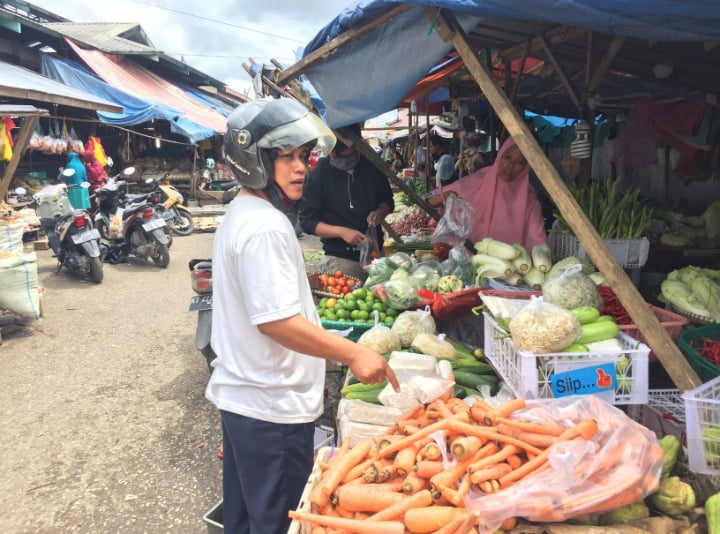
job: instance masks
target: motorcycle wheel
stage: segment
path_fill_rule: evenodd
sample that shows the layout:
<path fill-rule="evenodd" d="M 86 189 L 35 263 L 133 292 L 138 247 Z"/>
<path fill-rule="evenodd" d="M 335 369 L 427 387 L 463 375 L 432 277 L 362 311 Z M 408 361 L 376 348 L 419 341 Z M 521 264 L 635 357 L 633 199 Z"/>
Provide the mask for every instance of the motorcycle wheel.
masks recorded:
<path fill-rule="evenodd" d="M 95 223 L 95 227 L 99 232 L 102 238 L 108 241 L 110 241 L 109 232 L 107 223 L 103 220 L 98 220 L 96 224 Z"/>
<path fill-rule="evenodd" d="M 212 372 L 212 368 L 211 363 L 216 357 L 216 355 L 210 345 L 209 345 L 205 347 L 201 350 L 201 352 L 206 360 L 209 371 Z"/>
<path fill-rule="evenodd" d="M 103 274 L 102 263 L 99 257 L 88 258 L 89 266 L 89 273 L 90 279 L 94 282 L 98 284 L 102 282 L 103 278 Z"/>
<path fill-rule="evenodd" d="M 192 215 L 185 207 L 179 206 L 173 206 L 173 217 L 167 221 L 168 225 L 172 231 L 181 236 L 191 235 L 194 230 L 194 221 Z"/>
<path fill-rule="evenodd" d="M 156 252 L 151 256 L 153 261 L 159 266 L 163 268 L 168 267 L 170 261 L 170 257 L 169 252 L 167 245 L 157 245 Z"/>

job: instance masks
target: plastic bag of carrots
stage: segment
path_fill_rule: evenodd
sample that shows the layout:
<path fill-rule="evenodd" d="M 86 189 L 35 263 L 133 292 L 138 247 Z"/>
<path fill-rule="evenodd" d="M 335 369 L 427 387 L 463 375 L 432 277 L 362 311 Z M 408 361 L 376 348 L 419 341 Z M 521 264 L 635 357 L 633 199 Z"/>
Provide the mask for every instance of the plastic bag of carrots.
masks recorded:
<path fill-rule="evenodd" d="M 445 396 L 426 405 L 419 405 L 403 415 L 385 436 L 360 441 L 351 448 L 347 442 L 334 452 L 308 498 L 310 510 L 291 511 L 289 516 L 330 532 L 337 531 L 367 533 L 489 533 L 501 528 L 510 529 L 518 517 L 534 522 L 558 522 L 573 518 L 584 519 L 641 499 L 658 489 L 664 456 L 653 432 L 628 418 L 623 412 L 593 395 L 526 402 L 517 398 L 494 408 L 477 397 L 470 403 Z"/>

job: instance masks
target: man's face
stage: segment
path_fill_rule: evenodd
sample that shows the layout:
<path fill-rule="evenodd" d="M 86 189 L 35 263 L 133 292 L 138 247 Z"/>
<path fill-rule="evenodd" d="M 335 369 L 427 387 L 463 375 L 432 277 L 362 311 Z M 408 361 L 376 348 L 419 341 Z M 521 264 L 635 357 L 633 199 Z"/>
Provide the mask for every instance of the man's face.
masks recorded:
<path fill-rule="evenodd" d="M 274 161 L 274 177 L 275 181 L 289 199 L 296 201 L 302 197 L 303 188 L 307 172 L 307 164 L 309 152 L 305 147 L 299 147 L 288 153 L 277 150 L 277 157 Z"/>

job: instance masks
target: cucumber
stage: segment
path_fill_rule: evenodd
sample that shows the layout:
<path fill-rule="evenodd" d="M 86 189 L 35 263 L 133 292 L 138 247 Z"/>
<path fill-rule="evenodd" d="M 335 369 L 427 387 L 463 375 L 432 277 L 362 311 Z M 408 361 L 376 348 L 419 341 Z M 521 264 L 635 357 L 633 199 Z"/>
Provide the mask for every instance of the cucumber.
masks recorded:
<path fill-rule="evenodd" d="M 602 322 L 604 321 L 611 322 L 615 322 L 615 320 L 613 316 L 609 315 L 600 315 L 596 321 L 597 322 L 598 321 Z"/>
<path fill-rule="evenodd" d="M 383 388 L 381 387 L 373 390 L 361 391 L 351 391 L 343 394 L 343 398 L 350 400 L 360 400 L 371 403 L 377 404 L 381 404 L 379 400 L 379 395 Z"/>
<path fill-rule="evenodd" d="M 599 311 L 595 308 L 591 306 L 585 306 L 576 308 L 570 310 L 576 317 L 580 323 L 582 325 L 594 322 L 600 317 Z"/>
<path fill-rule="evenodd" d="M 495 375 L 494 369 L 488 364 L 481 362 L 475 360 L 471 362 L 462 360 L 462 361 L 455 360 L 450 362 L 454 371 L 457 370 L 465 371 L 480 375 Z"/>
<path fill-rule="evenodd" d="M 588 347 L 586 345 L 578 343 L 574 343 L 559 352 L 588 352 L 590 351 Z"/>
<path fill-rule="evenodd" d="M 463 358 L 474 358 L 473 354 L 473 350 L 469 347 L 447 336 L 445 336 L 444 340 L 454 347 L 458 354 L 458 357 Z"/>
<path fill-rule="evenodd" d="M 359 382 L 346 386 L 341 389 L 341 394 L 347 398 L 347 393 L 356 393 L 371 392 L 377 390 L 381 390 L 385 387 L 386 383 L 378 384 L 363 384 Z"/>
<path fill-rule="evenodd" d="M 615 338 L 619 334 L 619 329 L 616 323 L 614 322 L 604 320 L 602 321 L 597 321 L 588 324 L 582 325 L 582 334 L 574 343 L 583 344 Z"/>
<path fill-rule="evenodd" d="M 467 371 L 456 369 L 453 373 L 456 383 L 462 386 L 472 389 L 477 390 L 477 387 L 484 385 L 489 385 L 492 387 L 498 386 L 499 378 L 495 375 L 482 375 Z"/>

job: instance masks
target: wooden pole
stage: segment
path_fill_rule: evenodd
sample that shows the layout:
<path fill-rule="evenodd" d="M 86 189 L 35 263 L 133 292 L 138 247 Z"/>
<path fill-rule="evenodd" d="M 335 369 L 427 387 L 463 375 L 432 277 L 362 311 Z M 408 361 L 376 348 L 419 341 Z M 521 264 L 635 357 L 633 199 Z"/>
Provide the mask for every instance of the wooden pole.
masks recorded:
<path fill-rule="evenodd" d="M 617 263 L 604 242 L 593 227 L 558 173 L 541 149 L 526 125 L 469 44 L 465 32 L 450 11 L 425 8 L 431 20 L 439 19 L 436 29 L 443 39 L 452 42 L 471 74 L 502 121 L 564 217 L 589 254 L 592 261 L 603 274 L 665 368 L 678 389 L 683 391 L 697 387 L 701 382 L 697 375 L 621 267 Z"/>

